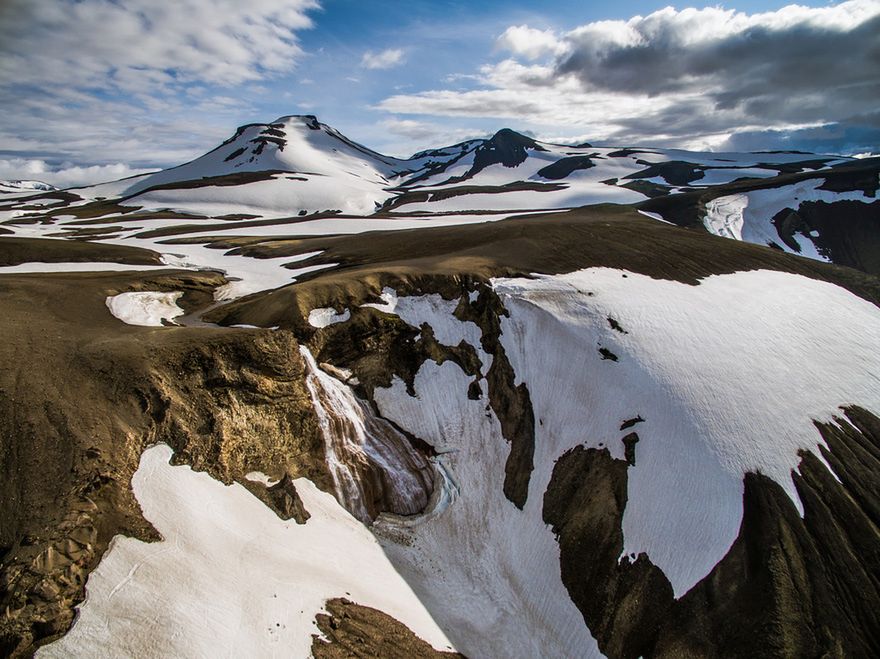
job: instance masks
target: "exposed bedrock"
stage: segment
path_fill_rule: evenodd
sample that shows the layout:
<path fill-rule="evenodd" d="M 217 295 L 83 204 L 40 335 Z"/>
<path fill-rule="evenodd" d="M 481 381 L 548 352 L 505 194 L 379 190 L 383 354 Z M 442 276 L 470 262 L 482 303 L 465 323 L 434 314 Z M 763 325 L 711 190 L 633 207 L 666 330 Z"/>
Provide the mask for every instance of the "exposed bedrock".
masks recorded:
<path fill-rule="evenodd" d="M 558 460 L 544 498 L 544 517 L 559 538 L 563 582 L 603 651 L 608 657 L 712 657 L 877 656 L 880 651 L 880 456 L 880 418 L 862 408 L 851 407 L 833 423 L 816 424 L 830 449 L 821 453 L 834 470 L 833 475 L 815 454 L 803 452 L 795 483 L 805 510 L 803 518 L 780 486 L 765 476 L 749 472 L 744 478 L 744 515 L 737 540 L 713 571 L 677 601 L 667 578 L 645 555 L 620 557 L 623 547 L 622 518 L 627 498 L 627 462 L 612 458 L 606 449 L 573 448 Z"/>
<path fill-rule="evenodd" d="M 802 249 L 793 235 L 798 234 L 813 242 L 819 254 L 832 262 L 852 267 L 873 274 L 880 274 L 880 241 L 876 238 L 880 232 L 880 201 L 865 203 L 850 200 L 831 203 L 820 201 L 801 203 L 795 211 L 790 208 L 783 209 L 772 218 L 781 241 L 797 253 Z"/>
<path fill-rule="evenodd" d="M 303 522 L 308 518 L 291 479 L 305 476 L 325 491 L 336 492 L 336 473 L 326 455 L 326 426 L 314 407 L 310 379 L 325 382 L 317 391 L 327 401 L 329 376 L 312 369 L 290 331 L 201 327 L 145 328 L 126 325 L 106 312 L 105 297 L 129 290 L 183 290 L 182 306 L 188 310 L 210 298 L 211 290 L 225 281 L 218 274 L 131 274 L 7 276 L 0 287 L 4 311 L 0 327 L 6 339 L 0 347 L 0 577 L 0 656 L 24 656 L 69 628 L 89 573 L 97 566 L 116 533 L 152 541 L 156 536 L 131 493 L 130 482 L 144 448 L 159 441 L 174 448 L 174 458 L 225 483 L 240 482 L 283 518 Z M 341 461 L 364 494 L 362 509 L 348 501 L 352 512 L 365 520 L 385 510 L 410 515 L 425 506 L 432 487 L 425 459 L 411 448 L 405 437 L 375 418 L 354 396 L 344 400 L 349 426 L 337 428 L 354 447 Z M 251 472 L 261 472 L 278 483 L 270 488 L 245 478 Z M 358 432 L 368 440 L 358 446 Z"/>
<path fill-rule="evenodd" d="M 458 301 L 455 311 L 456 320 L 473 322 L 480 330 L 479 346 L 462 341 L 452 347 L 437 340 L 430 324 L 424 323 L 417 329 L 396 316 L 374 309 L 352 304 L 350 320 L 329 326 L 316 333 L 309 342 L 319 359 L 349 369 L 354 375 L 354 388 L 370 400 L 376 387 L 389 387 L 394 376 L 402 378 L 411 394 L 415 375 L 428 358 L 440 364 L 451 360 L 473 379 L 471 393 L 477 397 L 485 386 L 491 408 L 499 420 L 504 438 L 510 443 L 511 449 L 505 468 L 504 495 L 520 509 L 526 502 L 530 477 L 533 467 L 535 420 L 527 384 L 518 383 L 501 341 L 501 317 L 508 313 L 491 287 L 477 279 L 448 277 L 431 282 L 447 300 Z M 419 295 L 423 288 L 400 282 L 399 296 Z M 475 348 L 480 348 L 491 357 L 491 365 L 481 364 Z M 411 442 L 430 450 L 418 437 L 412 437 Z"/>
<path fill-rule="evenodd" d="M 4 311 L 0 324 L 5 340 L 0 348 L 0 575 L 0 655 L 28 656 L 36 646 L 66 631 L 73 619 L 73 607 L 83 598 L 85 581 L 117 533 L 147 540 L 156 538 L 153 529 L 144 521 L 129 485 L 144 447 L 162 441 L 174 447 L 176 458 L 224 482 L 241 481 L 283 516 L 296 516 L 296 496 L 290 487 L 271 491 L 245 480 L 246 473 L 259 470 L 274 478 L 306 476 L 329 491 L 333 484 L 324 461 L 323 442 L 304 380 L 305 366 L 291 332 L 210 328 L 145 328 L 128 326 L 111 316 L 104 305 L 105 296 L 129 290 L 183 290 L 185 299 L 202 297 L 225 280 L 215 274 L 114 274 L 5 278 L 0 292 Z"/>
<path fill-rule="evenodd" d="M 433 474 L 425 456 L 412 446 L 407 438 L 387 422 L 375 416 L 367 404 L 356 397 L 349 387 L 320 369 L 308 349 L 301 346 L 301 352 L 308 369 L 305 379 L 325 444 L 325 457 L 337 498 L 347 510 L 363 522 L 370 522 L 381 512 L 390 512 L 401 515 L 413 515 L 425 509 L 433 489 Z"/>
<path fill-rule="evenodd" d="M 316 623 L 324 638 L 313 634 L 312 655 L 317 659 L 347 659 L 353 657 L 381 657 L 385 659 L 411 659 L 415 657 L 422 659 L 460 659 L 464 656 L 458 653 L 437 651 L 394 618 L 373 608 L 360 605 L 343 598 L 338 598 L 326 602 L 327 613 L 317 615 Z"/>

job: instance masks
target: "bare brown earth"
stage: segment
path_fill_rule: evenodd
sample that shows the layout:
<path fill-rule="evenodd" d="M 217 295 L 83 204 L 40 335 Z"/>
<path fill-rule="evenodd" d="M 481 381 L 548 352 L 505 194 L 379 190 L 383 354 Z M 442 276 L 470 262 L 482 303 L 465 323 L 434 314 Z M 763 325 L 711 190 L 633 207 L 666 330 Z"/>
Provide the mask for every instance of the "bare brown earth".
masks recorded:
<path fill-rule="evenodd" d="M 276 478 L 306 476 L 328 490 L 331 484 L 323 460 L 323 446 L 303 379 L 303 367 L 291 332 L 211 328 L 140 328 L 126 325 L 111 316 L 104 305 L 105 296 L 128 290 L 185 290 L 184 307 L 200 304 L 224 278 L 212 273 L 130 273 L 0 276 L 0 416 L 0 656 L 28 656 L 36 645 L 63 633 L 72 622 L 73 606 L 82 599 L 84 582 L 116 533 L 153 540 L 156 534 L 143 520 L 129 484 L 143 448 L 157 441 L 167 442 L 175 449 L 175 458 L 228 483 L 255 469 Z M 289 511 L 297 513 L 288 490 Z"/>
<path fill-rule="evenodd" d="M 110 262 L 134 265 L 161 265 L 160 255 L 149 250 L 123 245 L 99 244 L 88 245 L 83 243 L 55 241 L 35 238 L 8 237 L 0 240 L 0 266 L 10 266 L 35 261 L 48 263 L 61 262 Z"/>
<path fill-rule="evenodd" d="M 326 602 L 327 614 L 320 614 L 315 618 L 318 627 L 327 640 L 321 639 L 317 634 L 313 635 L 312 652 L 315 659 L 342 659 L 365 658 L 402 659 L 463 659 L 463 655 L 453 652 L 439 652 L 395 619 L 375 609 L 357 604 L 343 598 L 338 598 Z"/>
<path fill-rule="evenodd" d="M 532 469 L 534 417 L 526 384 L 518 385 L 498 339 L 499 316 L 507 312 L 486 283 L 491 276 L 565 272 L 592 266 L 614 267 L 694 285 L 705 276 L 761 268 L 785 271 L 838 284 L 876 304 L 880 301 L 880 280 L 868 274 L 652 221 L 627 208 L 609 205 L 477 225 L 298 239 L 243 238 L 215 240 L 211 244 L 260 258 L 323 250 L 319 257 L 296 264 L 339 263 L 294 285 L 244 298 L 206 313 L 207 322 L 281 327 L 278 331 L 198 327 L 136 328 L 112 318 L 104 306 L 105 296 L 128 290 L 184 290 L 183 306 L 190 312 L 207 306 L 222 277 L 216 274 L 174 272 L 0 276 L 0 482 L 0 653 L 21 656 L 68 629 L 88 572 L 96 566 L 115 532 L 150 540 L 155 533 L 142 519 L 128 484 L 144 447 L 160 440 L 173 446 L 176 458 L 228 483 L 255 469 L 275 478 L 306 476 L 330 490 L 317 423 L 305 387 L 298 343 L 307 343 L 318 361 L 352 369 L 360 382 L 357 391 L 366 398 L 397 374 L 410 384 L 425 359 L 456 361 L 479 385 L 480 366 L 472 347 L 442 347 L 426 325 L 420 333 L 392 316 L 358 306 L 391 285 L 402 294 L 435 292 L 459 301 L 456 316 L 476 322 L 483 331 L 483 348 L 495 357 L 486 381 L 490 403 L 511 446 L 503 491 L 514 504 L 523 506 Z M 880 610 L 880 599 L 870 590 L 830 584 L 844 569 L 868 583 L 877 581 L 875 536 L 858 534 L 878 527 L 876 507 L 868 514 L 873 528 L 847 506 L 851 497 L 866 511 L 877 484 L 858 485 L 877 443 L 875 427 L 853 417 L 861 436 L 837 441 L 831 451 L 853 474 L 840 495 L 804 461 L 804 477 L 826 506 L 837 506 L 853 528 L 826 517 L 804 536 L 770 484 L 759 477 L 746 477 L 747 491 L 764 493 L 747 499 L 747 512 L 760 503 L 760 523 L 779 531 L 760 532 L 733 561 L 743 569 L 717 572 L 711 590 L 661 626 L 660 612 L 671 611 L 671 589 L 662 574 L 644 559 L 618 568 L 616 551 L 627 462 L 580 455 L 561 460 L 544 502 L 546 520 L 559 530 L 564 582 L 609 656 L 714 656 L 725 647 L 753 649 L 725 631 L 739 617 L 749 625 L 755 609 L 770 607 L 790 622 L 758 634 L 778 656 L 801 647 L 785 635 L 814 627 L 823 606 L 838 607 L 815 643 L 802 647 L 835 654 L 827 639 L 849 639 L 856 611 L 843 600 L 859 595 L 866 611 Z M 342 606 L 357 623 L 337 622 L 346 631 L 330 646 L 343 653 L 359 637 L 379 650 L 388 634 L 374 616 Z M 819 558 L 821 568 L 780 573 L 780 556 L 802 563 L 817 555 L 786 544 L 792 536 L 801 544 L 826 533 L 820 552 L 842 536 L 842 558 Z M 282 516 L 302 520 L 307 513 L 286 485 L 271 493 L 248 486 Z M 305 321 L 311 308 L 351 309 L 351 320 L 317 331 Z M 797 586 L 785 590 L 770 578 L 779 573 L 798 576 Z M 589 492 L 565 490 L 565 482 L 584 482 L 583 473 L 591 473 Z M 857 624 L 874 631 L 872 614 L 858 613 Z M 751 587 L 751 574 L 766 574 L 770 586 Z M 792 593 L 808 594 L 812 603 L 808 614 Z M 855 572 L 850 554 L 862 557 L 863 573 Z M 875 636 L 867 635 L 861 648 L 876 650 Z M 581 532 L 602 539 L 590 550 Z M 733 597 L 742 581 L 750 595 Z M 586 550 L 595 552 L 596 563 L 583 561 Z M 567 509 L 567 498 L 581 503 Z"/>
<path fill-rule="evenodd" d="M 274 239 L 258 238 L 202 239 L 216 248 L 237 248 L 238 253 L 259 258 L 297 255 L 320 250 L 319 255 L 295 265 L 338 264 L 335 268 L 306 275 L 294 285 L 244 298 L 211 312 L 208 319 L 224 324 L 247 323 L 262 326 L 282 326 L 310 332 L 303 320 L 312 308 L 333 306 L 339 309 L 375 300 L 385 285 L 407 292 L 436 291 L 451 299 L 494 276 L 528 276 L 533 272 L 558 273 L 596 266 L 624 269 L 657 278 L 674 280 L 695 285 L 705 276 L 757 269 L 779 270 L 840 284 L 859 296 L 876 303 L 880 298 L 880 283 L 875 277 L 849 269 L 782 253 L 762 247 L 711 236 L 702 231 L 674 227 L 646 218 L 626 206 L 600 205 L 565 212 L 521 217 L 503 221 L 460 226 L 364 233 L 353 235 Z"/>

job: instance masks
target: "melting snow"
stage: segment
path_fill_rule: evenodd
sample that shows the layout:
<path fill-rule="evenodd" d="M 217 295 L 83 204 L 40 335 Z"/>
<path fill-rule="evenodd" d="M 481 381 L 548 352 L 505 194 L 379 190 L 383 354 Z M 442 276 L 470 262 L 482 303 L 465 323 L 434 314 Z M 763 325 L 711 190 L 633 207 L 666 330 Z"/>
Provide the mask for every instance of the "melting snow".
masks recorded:
<path fill-rule="evenodd" d="M 382 419 L 377 419 L 365 402 L 356 397 L 351 388 L 319 369 L 309 349 L 300 345 L 300 352 L 308 367 L 306 383 L 325 443 L 325 461 L 328 465 L 337 495 L 346 508 L 360 520 L 366 522 L 371 520 L 368 495 L 377 495 L 373 483 L 365 483 L 359 471 L 371 464 L 381 470 L 384 499 L 392 504 L 392 510 L 414 514 L 422 510 L 428 501 L 430 486 L 421 477 L 420 471 L 428 468 L 425 458 L 411 446 L 408 439 Z"/>
<path fill-rule="evenodd" d="M 350 319 L 351 313 L 349 309 L 345 309 L 342 313 L 337 313 L 335 309 L 331 308 L 319 308 L 310 311 L 308 321 L 311 326 L 318 328 L 323 328 L 337 323 L 344 322 Z"/>
<path fill-rule="evenodd" d="M 439 650 L 452 645 L 402 577 L 396 571 L 369 530 L 347 513 L 331 495 L 321 492 L 307 478 L 293 481 L 311 517 L 305 525 L 283 520 L 238 484 L 227 486 L 186 466 L 169 466 L 172 450 L 163 444 L 145 451 L 131 484 L 145 516 L 163 536 L 162 542 L 148 543 L 118 535 L 87 583 L 87 597 L 69 634 L 37 651 L 39 657 L 101 656 L 260 657 L 310 657 L 311 634 L 319 632 L 312 622 L 329 598 L 345 597 L 393 616 Z"/>
<path fill-rule="evenodd" d="M 424 322 L 432 328 L 435 340 L 446 346 L 455 347 L 463 341 L 474 347 L 486 372 L 491 364 L 491 356 L 483 351 L 481 341 L 481 331 L 474 322 L 458 320 L 453 314 L 459 303 L 459 299 L 447 300 L 438 294 L 399 297 L 394 289 L 386 287 L 381 294 L 382 303 L 368 303 L 361 306 L 374 308 L 387 313 L 396 315 L 412 327 L 420 328 Z M 469 296 L 469 301 L 473 301 L 477 298 Z"/>
<path fill-rule="evenodd" d="M 749 196 L 745 194 L 739 194 L 714 199 L 706 204 L 707 213 L 703 223 L 709 232 L 722 237 L 738 240 L 742 240 L 742 232 L 744 220 L 743 214 L 749 203 Z M 772 216 L 766 218 L 768 224 Z"/>
<path fill-rule="evenodd" d="M 106 298 L 106 304 L 112 315 L 129 325 L 146 326 L 163 326 L 165 320 L 170 321 L 174 318 L 185 314 L 184 310 L 177 306 L 176 301 L 182 296 L 184 292 L 128 292 Z"/>
<path fill-rule="evenodd" d="M 511 317 L 502 319 L 502 341 L 519 380 L 527 384 L 538 420 L 535 463 L 528 501 L 542 498 L 556 458 L 574 445 L 607 446 L 616 458 L 624 459 L 620 422 L 638 413 L 648 421 L 639 425 L 635 467 L 628 469 L 628 501 L 623 522 L 625 553 L 646 552 L 671 580 L 677 597 L 686 592 L 725 555 L 738 533 L 742 516 L 743 474 L 758 471 L 778 482 L 800 508 L 791 475 L 801 449 L 815 451 L 822 440 L 812 420 L 829 421 L 843 405 L 856 404 L 880 411 L 880 310 L 841 287 L 790 274 L 760 270 L 708 277 L 696 287 L 606 268 L 593 268 L 565 275 L 494 281 Z M 602 359 L 597 348 L 604 347 L 620 358 L 617 362 Z M 613 317 L 627 333 L 611 330 L 607 318 Z"/>
<path fill-rule="evenodd" d="M 453 631 L 460 650 L 474 657 L 598 657 L 602 656 L 561 581 L 558 545 L 549 527 L 542 521 L 541 496 L 530 500 L 522 512 L 503 496 L 504 466 L 509 448 L 485 396 L 473 401 L 467 397 L 471 378 L 450 360 L 439 365 L 429 360 L 423 364 L 414 381 L 416 397 L 408 396 L 404 382 L 395 377 L 391 389 L 375 389 L 375 399 L 384 415 L 436 447 L 451 478 L 453 503 L 438 514 L 403 523 L 390 516 L 379 517 L 374 527 L 388 554 L 441 625 Z"/>

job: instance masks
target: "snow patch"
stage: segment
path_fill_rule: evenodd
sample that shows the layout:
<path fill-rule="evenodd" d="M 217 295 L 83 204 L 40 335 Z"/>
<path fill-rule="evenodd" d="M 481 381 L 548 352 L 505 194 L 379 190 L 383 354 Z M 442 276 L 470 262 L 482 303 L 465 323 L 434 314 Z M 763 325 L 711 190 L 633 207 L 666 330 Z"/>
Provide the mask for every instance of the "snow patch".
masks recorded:
<path fill-rule="evenodd" d="M 742 232 L 744 221 L 744 212 L 749 204 L 749 194 L 739 194 L 714 199 L 706 204 L 706 215 L 704 219 L 704 225 L 710 233 L 723 237 L 742 241 Z"/>
<path fill-rule="evenodd" d="M 472 346 L 476 351 L 486 372 L 491 364 L 491 356 L 483 351 L 481 341 L 481 329 L 472 321 L 460 321 L 453 315 L 460 302 L 459 299 L 447 300 L 438 294 L 399 297 L 394 289 L 385 286 L 380 296 L 382 303 L 368 303 L 361 306 L 377 309 L 383 312 L 396 315 L 412 327 L 419 328 L 426 323 L 431 327 L 435 340 L 446 346 L 455 347 L 464 342 Z M 470 302 L 474 299 L 469 296 Z"/>
<path fill-rule="evenodd" d="M 503 495 L 504 465 L 510 449 L 485 395 L 475 401 L 467 397 L 471 378 L 449 360 L 440 365 L 428 359 L 415 376 L 415 397 L 408 395 L 404 381 L 395 377 L 389 389 L 376 388 L 374 397 L 383 415 L 434 446 L 440 455 L 438 459 L 449 478 L 441 494 L 447 499 L 437 513 L 405 522 L 384 515 L 372 526 L 391 560 L 412 585 L 419 598 L 444 628 L 454 629 L 460 652 L 476 657 L 598 657 L 602 655 L 562 583 L 560 573 L 559 549 L 551 530 L 542 520 L 542 497 L 530 499 L 523 511 L 517 508 Z"/>
<path fill-rule="evenodd" d="M 341 313 L 337 313 L 335 309 L 331 308 L 319 308 L 311 310 L 308 317 L 309 324 L 316 328 L 324 328 L 333 324 L 349 321 L 351 314 L 350 309 L 346 309 Z"/>
<path fill-rule="evenodd" d="M 254 471 L 246 474 L 245 479 L 251 482 L 259 483 L 267 487 L 271 487 L 277 484 L 280 481 L 271 479 L 268 475 L 258 471 Z"/>
<path fill-rule="evenodd" d="M 184 310 L 177 306 L 176 301 L 182 296 L 184 292 L 128 292 L 106 298 L 106 305 L 113 316 L 130 325 L 160 327 L 164 325 L 164 321 L 171 321 L 175 318 L 184 314 Z"/>
<path fill-rule="evenodd" d="M 450 649 L 452 644 L 390 562 L 369 530 L 347 513 L 331 495 L 319 491 L 310 480 L 299 478 L 293 483 L 311 517 L 305 525 L 283 520 L 239 484 L 225 485 L 187 466 L 170 466 L 171 448 L 161 444 L 145 451 L 131 485 L 146 517 L 164 538 L 155 544 L 117 535 L 105 557 L 88 578 L 86 601 L 81 605 L 74 626 L 66 636 L 36 651 L 38 657 L 102 656 L 259 657 L 309 657 L 315 618 L 329 598 L 345 597 L 393 616 L 437 649 Z"/>
<path fill-rule="evenodd" d="M 762 245 L 776 244 L 789 252 L 819 260 L 828 261 L 826 257 L 820 255 L 812 241 L 797 234 L 792 237 L 801 249 L 793 250 L 782 241 L 772 221 L 773 217 L 785 208 L 797 210 L 803 202 L 820 201 L 831 203 L 848 200 L 872 203 L 875 199 L 866 195 L 862 191 L 836 192 L 819 189 L 824 182 L 824 178 L 811 178 L 794 184 L 773 188 L 762 189 L 717 198 L 707 203 L 704 225 L 709 232 L 720 236 Z"/>
<path fill-rule="evenodd" d="M 638 210 L 638 214 L 639 213 L 651 219 L 665 223 L 674 225 L 675 224 L 666 220 L 658 213 L 652 212 L 650 211 Z"/>

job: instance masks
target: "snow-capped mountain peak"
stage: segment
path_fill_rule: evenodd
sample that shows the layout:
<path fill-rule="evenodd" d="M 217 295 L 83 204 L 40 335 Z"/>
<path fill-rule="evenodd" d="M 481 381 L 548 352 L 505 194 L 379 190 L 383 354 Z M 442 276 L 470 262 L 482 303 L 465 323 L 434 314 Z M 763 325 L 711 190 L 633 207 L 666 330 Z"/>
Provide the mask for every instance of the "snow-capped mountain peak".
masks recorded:
<path fill-rule="evenodd" d="M 49 191 L 56 190 L 57 188 L 45 182 L 34 180 L 0 180 L 0 192 L 18 192 L 41 191 Z"/>

